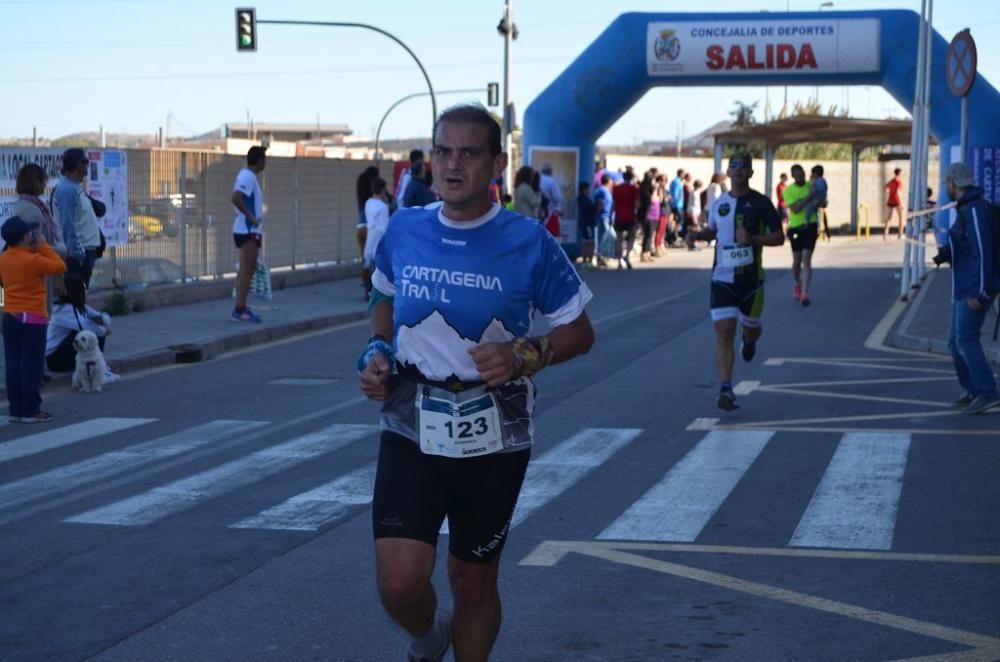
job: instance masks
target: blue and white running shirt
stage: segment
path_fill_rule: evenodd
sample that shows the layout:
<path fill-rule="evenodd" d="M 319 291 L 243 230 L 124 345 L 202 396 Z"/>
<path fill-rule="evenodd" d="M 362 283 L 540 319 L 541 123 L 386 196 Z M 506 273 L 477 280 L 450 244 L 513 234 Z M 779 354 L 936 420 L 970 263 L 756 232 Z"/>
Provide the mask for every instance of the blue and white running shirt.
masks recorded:
<path fill-rule="evenodd" d="M 504 342 L 530 334 L 533 313 L 537 308 L 553 327 L 569 323 L 581 315 L 592 294 L 558 243 L 541 224 L 494 204 L 484 216 L 472 221 L 456 222 L 444 217 L 440 202 L 426 207 L 401 209 L 392 218 L 376 252 L 373 287 L 394 299 L 394 351 L 400 364 L 414 366 L 429 380 L 444 381 L 453 376 L 464 381 L 481 380 L 468 348 L 487 342 Z"/>

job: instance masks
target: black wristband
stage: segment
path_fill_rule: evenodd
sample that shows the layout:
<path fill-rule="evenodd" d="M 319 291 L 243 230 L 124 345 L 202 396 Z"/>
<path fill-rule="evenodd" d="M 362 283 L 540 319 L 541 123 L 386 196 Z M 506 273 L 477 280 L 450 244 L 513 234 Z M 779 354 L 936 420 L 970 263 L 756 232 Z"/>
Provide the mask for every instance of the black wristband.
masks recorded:
<path fill-rule="evenodd" d="M 388 341 L 385 337 L 380 334 L 375 334 L 369 338 L 368 343 L 369 344 L 374 341 L 378 340 L 379 341 L 388 342 Z"/>

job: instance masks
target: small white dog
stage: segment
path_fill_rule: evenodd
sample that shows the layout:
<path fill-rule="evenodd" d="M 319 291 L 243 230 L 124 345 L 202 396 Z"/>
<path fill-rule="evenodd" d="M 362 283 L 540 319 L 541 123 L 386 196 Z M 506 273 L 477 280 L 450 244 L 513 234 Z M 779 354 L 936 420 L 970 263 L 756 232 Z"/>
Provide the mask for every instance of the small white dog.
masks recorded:
<path fill-rule="evenodd" d="M 73 343 L 76 352 L 75 369 L 72 379 L 72 386 L 81 392 L 101 392 L 108 370 L 106 362 L 100 349 L 97 336 L 93 332 L 84 330 L 77 333 Z"/>

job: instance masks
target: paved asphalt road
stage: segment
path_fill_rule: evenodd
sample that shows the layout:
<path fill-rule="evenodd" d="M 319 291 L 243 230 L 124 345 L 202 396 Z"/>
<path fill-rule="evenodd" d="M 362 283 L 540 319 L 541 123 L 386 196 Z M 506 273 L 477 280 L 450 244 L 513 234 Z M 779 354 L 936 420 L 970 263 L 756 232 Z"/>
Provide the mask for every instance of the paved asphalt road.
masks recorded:
<path fill-rule="evenodd" d="M 772 254 L 764 338 L 756 360 L 735 368 L 741 409 L 725 415 L 714 407 L 717 387 L 707 309 L 707 254 L 669 253 L 670 267 L 589 274 L 598 342 L 590 355 L 543 372 L 538 381 L 537 442 L 501 574 L 506 619 L 492 659 L 506 661 L 804 660 L 1000 660 L 1000 414 L 962 418 L 946 406 L 957 390 L 949 363 L 933 357 L 865 347 L 897 295 L 898 281 L 874 248 L 842 251 L 818 273 L 812 308 L 792 302 L 784 248 Z M 52 393 L 46 402 L 60 417 L 52 426 L 0 426 L 0 503 L 0 661 L 401 661 L 405 641 L 380 610 L 374 589 L 368 503 L 376 444 L 376 406 L 360 398 L 352 366 L 368 331 L 362 323 L 195 364 L 132 375 L 98 395 Z M 434 580 L 444 588 L 443 562 Z"/>

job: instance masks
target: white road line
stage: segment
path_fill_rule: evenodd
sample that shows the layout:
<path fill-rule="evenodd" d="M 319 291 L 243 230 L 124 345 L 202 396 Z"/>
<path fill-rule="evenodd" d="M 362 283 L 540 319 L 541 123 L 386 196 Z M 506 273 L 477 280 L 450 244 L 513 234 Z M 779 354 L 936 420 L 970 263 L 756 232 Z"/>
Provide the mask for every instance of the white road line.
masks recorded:
<path fill-rule="evenodd" d="M 685 428 L 688 431 L 710 431 L 714 429 L 720 420 L 719 418 L 697 418 Z"/>
<path fill-rule="evenodd" d="M 120 418 L 102 417 L 53 429 L 46 430 L 11 441 L 0 443 L 0 463 L 79 442 L 84 440 L 149 423 L 158 420 L 153 418 Z"/>
<path fill-rule="evenodd" d="M 761 381 L 745 380 L 737 383 L 733 389 L 734 395 L 748 395 L 760 387 Z"/>
<path fill-rule="evenodd" d="M 279 530 L 314 531 L 326 524 L 350 514 L 359 506 L 371 504 L 376 466 L 375 462 L 308 491 L 290 498 L 284 502 L 234 524 L 229 528 Z"/>
<path fill-rule="evenodd" d="M 222 439 L 266 425 L 263 421 L 216 420 L 184 431 L 59 467 L 0 486 L 0 510 L 8 509 L 23 502 L 65 493 L 84 485 L 106 480 L 115 475 L 134 471 L 139 468 L 217 442 Z"/>
<path fill-rule="evenodd" d="M 910 435 L 894 433 L 849 433 L 844 435 L 789 544 L 795 547 L 823 547 L 853 549 L 891 549 L 897 510 L 910 443 Z"/>
<path fill-rule="evenodd" d="M 641 429 L 619 429 L 589 428 L 579 432 L 532 460 L 529 464 L 511 523 L 511 528 L 522 522 L 537 510 L 556 498 L 642 433 Z M 446 520 L 439 531 L 443 535 L 448 534 L 448 525 Z"/>
<path fill-rule="evenodd" d="M 305 386 L 323 386 L 335 383 L 341 380 L 333 378 L 282 378 L 268 382 L 269 385 Z"/>
<path fill-rule="evenodd" d="M 208 500 L 338 449 L 377 432 L 377 426 L 367 425 L 335 424 L 316 432 L 307 434 L 282 444 L 261 450 L 239 459 L 126 499 L 67 518 L 66 522 L 125 526 L 145 525 Z"/>
<path fill-rule="evenodd" d="M 725 431 L 717 430 L 708 433 L 698 444 L 655 485 L 597 537 L 601 540 L 645 540 L 687 542 L 694 541 L 775 433 L 771 431 Z"/>
<path fill-rule="evenodd" d="M 642 433 L 642 429 L 610 429 L 593 428 L 583 430 L 531 461 L 528 468 L 511 525 L 516 526 L 542 507 L 575 484 L 593 469 L 602 464 Z"/>

